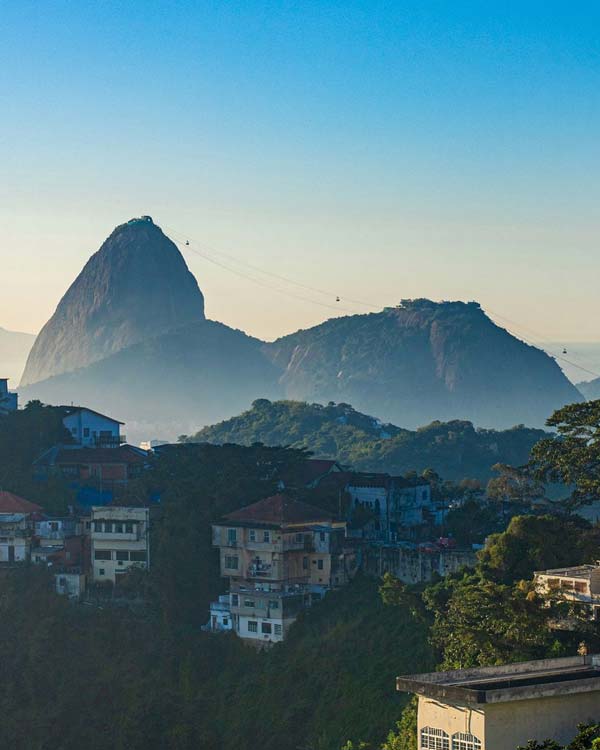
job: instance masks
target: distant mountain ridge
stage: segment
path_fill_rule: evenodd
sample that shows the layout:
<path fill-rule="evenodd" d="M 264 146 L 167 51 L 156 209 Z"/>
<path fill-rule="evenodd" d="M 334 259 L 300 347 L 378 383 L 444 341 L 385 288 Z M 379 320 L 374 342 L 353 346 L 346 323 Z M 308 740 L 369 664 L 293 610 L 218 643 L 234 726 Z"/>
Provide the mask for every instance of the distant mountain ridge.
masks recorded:
<path fill-rule="evenodd" d="M 377 313 L 336 318 L 268 343 L 204 318 L 204 297 L 178 249 L 147 216 L 119 225 L 82 270 L 39 335 L 29 357 L 23 379 L 22 399 L 37 398 L 50 403 L 84 402 L 97 409 L 115 413 L 128 423 L 129 438 L 170 437 L 235 414 L 258 398 L 348 402 L 361 411 L 381 414 L 408 429 L 435 420 L 466 419 L 484 427 L 508 427 L 520 423 L 541 427 L 554 409 L 583 398 L 549 355 L 518 340 L 488 319 L 477 303 L 404 300 L 400 306 Z"/>
<path fill-rule="evenodd" d="M 475 478 L 485 483 L 492 475 L 491 467 L 498 462 L 519 465 L 526 463 L 532 446 L 549 433 L 521 426 L 503 431 L 477 429 L 468 421 L 434 422 L 415 431 L 407 430 L 359 412 L 344 403 L 323 405 L 296 401 L 272 401 L 260 399 L 253 403 L 252 408 L 235 417 L 205 428 L 188 438 L 186 442 L 206 442 L 215 444 L 234 443 L 249 446 L 258 442 L 268 446 L 287 445 L 296 448 L 308 448 L 318 457 L 334 459 L 362 471 L 404 474 L 409 471 L 421 472 L 431 467 L 447 479 Z"/>

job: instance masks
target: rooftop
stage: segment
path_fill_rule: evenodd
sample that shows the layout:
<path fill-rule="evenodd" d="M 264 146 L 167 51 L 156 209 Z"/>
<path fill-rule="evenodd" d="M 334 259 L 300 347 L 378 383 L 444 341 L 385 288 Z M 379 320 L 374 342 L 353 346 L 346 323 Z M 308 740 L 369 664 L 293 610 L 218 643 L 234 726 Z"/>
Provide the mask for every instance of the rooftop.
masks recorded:
<path fill-rule="evenodd" d="M 446 702 L 465 704 L 480 704 L 505 702 L 559 695 L 600 691 L 600 655 L 589 655 L 515 663 L 508 665 L 399 676 L 397 680 L 397 690 L 414 693 Z"/>
<path fill-rule="evenodd" d="M 317 523 L 331 522 L 338 519 L 334 514 L 301 501 L 295 500 L 283 494 L 277 494 L 228 514 L 223 518 L 228 522 L 237 523 L 242 525 L 247 523 L 280 526 L 288 524 Z"/>
<path fill-rule="evenodd" d="M 0 491 L 0 513 L 24 513 L 26 514 L 43 511 L 42 507 L 16 495 L 7 491 Z"/>
<path fill-rule="evenodd" d="M 75 445 L 58 445 L 48 450 L 33 463 L 38 466 L 95 464 L 133 464 L 146 462 L 148 458 L 148 452 L 128 444 L 112 448 L 88 448 Z"/>
<path fill-rule="evenodd" d="M 600 565 L 586 564 L 567 568 L 552 569 L 541 571 L 536 571 L 534 575 L 545 575 L 561 577 L 589 579 L 592 573 L 600 570 Z"/>
<path fill-rule="evenodd" d="M 103 418 L 121 425 L 125 424 L 120 421 L 108 416 L 88 407 L 80 406 L 68 406 L 62 405 L 60 408 L 65 411 L 65 416 L 70 416 L 79 412 L 84 411 L 91 413 Z"/>

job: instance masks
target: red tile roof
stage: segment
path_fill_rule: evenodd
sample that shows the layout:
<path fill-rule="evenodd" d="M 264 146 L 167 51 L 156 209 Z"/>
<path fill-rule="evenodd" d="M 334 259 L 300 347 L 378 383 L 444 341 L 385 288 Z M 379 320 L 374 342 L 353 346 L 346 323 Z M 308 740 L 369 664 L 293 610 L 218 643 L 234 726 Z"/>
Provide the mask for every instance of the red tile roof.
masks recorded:
<path fill-rule="evenodd" d="M 304 463 L 302 476 L 305 484 L 309 484 L 330 472 L 337 464 L 336 460 L 314 459 L 309 459 Z"/>
<path fill-rule="evenodd" d="M 0 491 L 0 513 L 38 513 L 43 511 L 42 507 L 7 491 Z"/>
<path fill-rule="evenodd" d="M 280 525 L 302 523 L 320 523 L 335 520 L 336 515 L 301 501 L 295 500 L 283 494 L 279 494 L 267 498 L 228 514 L 224 518 L 228 521 L 235 522 Z"/>

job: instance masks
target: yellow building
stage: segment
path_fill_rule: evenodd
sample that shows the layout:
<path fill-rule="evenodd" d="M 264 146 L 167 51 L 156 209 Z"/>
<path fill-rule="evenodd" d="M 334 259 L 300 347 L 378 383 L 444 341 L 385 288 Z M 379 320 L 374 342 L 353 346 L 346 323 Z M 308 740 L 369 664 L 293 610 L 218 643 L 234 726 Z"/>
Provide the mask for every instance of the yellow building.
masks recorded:
<path fill-rule="evenodd" d="M 213 525 L 213 546 L 219 547 L 221 575 L 230 579 L 230 609 L 224 616 L 228 624 L 241 638 L 268 643 L 282 640 L 299 613 L 328 590 L 345 584 L 356 569 L 355 553 L 346 540 L 346 524 L 331 513 L 283 495 L 276 495 L 229 514 Z M 222 623 L 224 602 L 220 601 L 211 608 L 211 622 Z"/>
<path fill-rule="evenodd" d="M 398 691 L 415 693 L 418 697 L 418 750 L 514 750 L 531 740 L 553 739 L 562 744 L 570 742 L 576 734 L 578 723 L 597 720 L 600 713 L 600 654 L 525 662 L 501 666 L 402 676 L 397 678 Z"/>

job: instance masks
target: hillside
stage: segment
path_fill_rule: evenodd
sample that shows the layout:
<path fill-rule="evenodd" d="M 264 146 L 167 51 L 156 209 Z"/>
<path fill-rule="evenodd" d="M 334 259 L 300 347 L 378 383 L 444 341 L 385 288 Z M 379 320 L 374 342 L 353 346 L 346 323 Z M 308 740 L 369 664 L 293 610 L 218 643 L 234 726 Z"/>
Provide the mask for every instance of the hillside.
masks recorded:
<path fill-rule="evenodd" d="M 578 383 L 577 387 L 587 400 L 595 400 L 600 398 L 600 378 L 596 378 L 596 379 L 589 381 Z"/>
<path fill-rule="evenodd" d="M 12 388 L 16 388 L 23 372 L 27 358 L 35 340 L 35 336 L 31 334 L 9 331 L 0 327 L 0 377 L 6 377 L 10 379 Z"/>
<path fill-rule="evenodd" d="M 491 466 L 498 462 L 521 466 L 527 461 L 531 447 L 547 434 L 540 430 L 519 426 L 503 431 L 475 429 L 472 423 L 464 421 L 434 422 L 415 431 L 406 430 L 361 413 L 346 404 L 323 405 L 291 401 L 272 402 L 262 399 L 254 402 L 252 408 L 239 416 L 201 430 L 187 440 L 191 442 L 234 443 L 249 445 L 258 442 L 268 445 L 288 445 L 307 448 L 320 457 L 334 458 L 359 470 L 402 473 L 433 468 L 444 478 L 458 480 L 469 477 L 485 481 L 492 475 Z"/>
<path fill-rule="evenodd" d="M 467 419 L 480 426 L 504 428 L 520 423 L 540 427 L 558 405 L 582 400 L 581 394 L 566 378 L 554 360 L 542 351 L 526 344 L 492 322 L 477 303 L 448 302 L 436 303 L 426 300 L 406 300 L 401 306 L 376 313 L 332 319 L 314 328 L 297 332 L 265 346 L 265 352 L 282 372 L 280 381 L 287 398 L 311 401 L 346 401 L 362 411 L 384 414 L 390 419 L 411 428 L 433 420 Z"/>
<path fill-rule="evenodd" d="M 147 216 L 117 227 L 87 263 L 59 303 L 57 309 L 38 336 L 28 359 L 22 381 L 25 385 L 86 366 L 139 342 L 204 318 L 204 300 L 195 278 L 189 271 L 179 250 Z"/>

